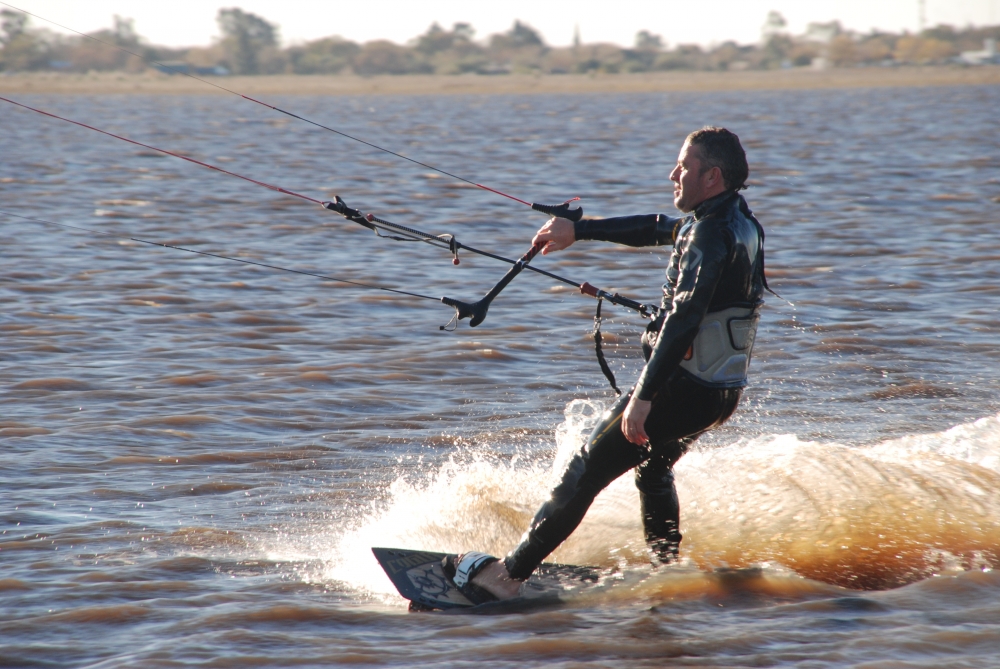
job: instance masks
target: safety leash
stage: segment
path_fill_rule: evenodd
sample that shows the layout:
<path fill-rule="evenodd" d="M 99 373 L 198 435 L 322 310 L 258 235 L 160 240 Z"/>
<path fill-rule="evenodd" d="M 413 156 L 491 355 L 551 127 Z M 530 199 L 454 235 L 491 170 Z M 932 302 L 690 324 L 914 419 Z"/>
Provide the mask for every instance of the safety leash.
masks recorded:
<path fill-rule="evenodd" d="M 601 370 L 604 375 L 617 395 L 619 396 L 623 393 L 617 386 L 615 377 L 607 362 L 602 346 L 602 340 L 601 325 L 602 321 L 601 314 L 601 309 L 604 298 L 598 298 L 596 312 L 594 318 L 594 323 L 593 338 L 595 346 L 595 352 Z"/>

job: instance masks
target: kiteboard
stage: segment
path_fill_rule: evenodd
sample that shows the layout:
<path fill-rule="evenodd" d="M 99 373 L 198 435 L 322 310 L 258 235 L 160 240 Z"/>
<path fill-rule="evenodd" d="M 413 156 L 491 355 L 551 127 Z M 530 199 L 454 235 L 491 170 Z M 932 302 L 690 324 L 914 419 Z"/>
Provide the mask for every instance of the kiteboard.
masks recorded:
<path fill-rule="evenodd" d="M 410 611 L 471 608 L 475 605 L 466 598 L 443 570 L 442 561 L 448 554 L 428 551 L 372 547 L 375 557 L 401 596 L 410 600 Z M 522 595 L 514 600 L 479 605 L 485 607 L 515 604 L 519 602 L 558 602 L 562 594 L 599 583 L 604 573 L 597 568 L 553 563 L 542 563 L 522 587 Z"/>

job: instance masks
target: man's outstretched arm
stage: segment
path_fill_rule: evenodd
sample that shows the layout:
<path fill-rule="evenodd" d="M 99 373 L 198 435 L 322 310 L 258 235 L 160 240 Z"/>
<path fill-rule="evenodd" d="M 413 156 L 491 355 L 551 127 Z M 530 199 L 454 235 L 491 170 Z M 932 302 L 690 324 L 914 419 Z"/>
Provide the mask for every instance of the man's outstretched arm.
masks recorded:
<path fill-rule="evenodd" d="M 575 223 L 563 218 L 551 218 L 535 235 L 532 243 L 545 243 L 542 254 L 564 249 L 579 240 L 591 240 L 606 241 L 636 247 L 672 245 L 678 225 L 683 219 L 670 217 L 659 214 L 649 214 L 601 219 L 583 219 Z"/>

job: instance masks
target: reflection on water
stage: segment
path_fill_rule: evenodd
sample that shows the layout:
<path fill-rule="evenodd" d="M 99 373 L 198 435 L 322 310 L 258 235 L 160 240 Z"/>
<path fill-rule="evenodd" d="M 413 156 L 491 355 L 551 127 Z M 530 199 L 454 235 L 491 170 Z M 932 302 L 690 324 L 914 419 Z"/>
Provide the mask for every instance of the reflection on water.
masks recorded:
<path fill-rule="evenodd" d="M 994 130 L 995 88 L 625 96 L 293 98 L 281 106 L 529 200 L 558 202 L 579 194 L 589 215 L 670 210 L 666 176 L 685 133 L 705 123 L 727 124 L 744 138 L 752 169 L 748 200 L 766 227 L 770 283 L 793 305 L 768 299 L 746 399 L 732 423 L 705 438 L 677 466 L 684 530 L 683 565 L 653 573 L 645 562 L 636 494 L 627 476 L 603 493 L 577 533 L 552 558 L 616 570 L 608 585 L 555 609 L 512 616 L 409 616 L 367 551 L 372 544 L 504 552 L 516 541 L 558 468 L 609 396 L 590 347 L 593 302 L 538 275 L 521 274 L 494 303 L 483 326 L 440 332 L 452 311 L 439 304 L 131 242 L 136 237 L 436 296 L 478 299 L 507 269 L 494 261 L 463 254 L 461 266 L 430 246 L 385 241 L 334 214 L 192 165 L 8 107 L 3 112 L 0 210 L 100 230 L 106 237 L 2 216 L 0 416 L 0 654 L 10 666 L 148 666 L 211 663 L 324 666 L 337 663 L 535 665 L 584 661 L 622 665 L 793 665 L 807 658 L 833 665 L 900 657 L 900 648 L 978 667 L 995 658 L 1000 456 L 997 348 L 1000 239 L 1000 139 Z M 340 193 L 350 205 L 509 257 L 519 256 L 544 218 L 481 191 L 226 97 L 107 98 L 35 96 L 25 102 L 324 200 Z M 668 251 L 581 244 L 535 264 L 646 301 L 655 300 Z M 638 318 L 610 307 L 605 348 L 622 384 L 639 371 Z"/>

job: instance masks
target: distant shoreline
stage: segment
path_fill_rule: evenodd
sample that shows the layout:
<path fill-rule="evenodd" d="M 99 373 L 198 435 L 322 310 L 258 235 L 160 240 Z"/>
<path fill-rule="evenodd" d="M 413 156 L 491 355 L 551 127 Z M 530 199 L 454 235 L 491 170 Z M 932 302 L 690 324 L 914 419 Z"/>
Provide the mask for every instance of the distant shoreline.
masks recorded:
<path fill-rule="evenodd" d="M 390 95 L 537 94 L 677 92 L 740 90 L 791 90 L 983 85 L 1000 85 L 1000 65 L 986 65 L 966 68 L 940 66 L 812 70 L 804 68 L 782 70 L 706 72 L 696 71 L 590 75 L 382 75 L 371 77 L 348 75 L 287 75 L 244 77 L 203 77 L 209 81 L 241 93 L 284 95 Z M 178 95 L 225 94 L 221 90 L 184 76 L 152 72 L 139 74 L 111 73 L 78 74 L 42 72 L 0 75 L 0 93 L 21 93 L 101 95 Z"/>

